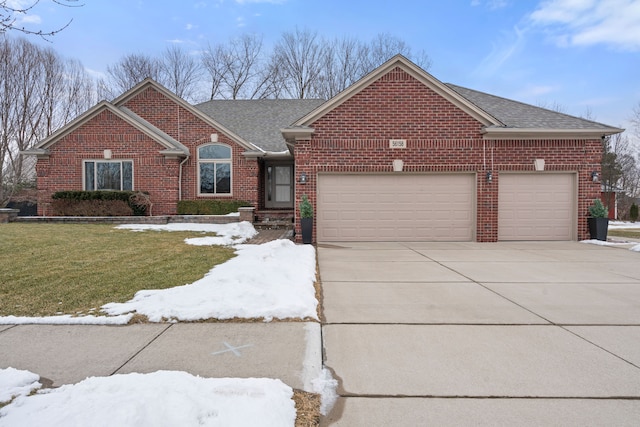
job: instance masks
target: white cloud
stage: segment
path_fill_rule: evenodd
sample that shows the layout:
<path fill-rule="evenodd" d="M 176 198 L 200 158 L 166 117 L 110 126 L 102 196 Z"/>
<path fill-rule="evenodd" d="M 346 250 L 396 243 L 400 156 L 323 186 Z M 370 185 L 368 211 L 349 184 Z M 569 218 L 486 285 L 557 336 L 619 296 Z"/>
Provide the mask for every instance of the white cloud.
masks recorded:
<path fill-rule="evenodd" d="M 506 32 L 502 32 L 501 40 L 493 44 L 491 53 L 484 58 L 475 72 L 484 75 L 489 76 L 495 73 L 514 55 L 522 50 L 526 41 L 525 34 L 526 30 L 523 30 L 515 26 L 512 31 Z"/>
<path fill-rule="evenodd" d="M 240 16 L 236 18 L 236 21 L 237 27 L 242 27 L 246 26 L 245 18 L 242 16 Z"/>
<path fill-rule="evenodd" d="M 543 27 L 549 31 L 553 40 L 560 46 L 588 46 L 603 44 L 626 50 L 640 50 L 640 1 L 632 0 L 548 0 L 541 3 L 535 11 L 529 16 L 534 25 Z"/>

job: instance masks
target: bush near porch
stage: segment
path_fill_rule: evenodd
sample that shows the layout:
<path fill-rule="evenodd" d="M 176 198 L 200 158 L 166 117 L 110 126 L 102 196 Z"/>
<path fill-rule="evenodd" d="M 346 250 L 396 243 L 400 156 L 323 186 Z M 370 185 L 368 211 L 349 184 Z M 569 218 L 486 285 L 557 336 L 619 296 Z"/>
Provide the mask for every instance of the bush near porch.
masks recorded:
<path fill-rule="evenodd" d="M 150 204 L 148 193 L 140 191 L 60 191 L 53 194 L 51 207 L 54 216 L 145 216 L 149 210 Z"/>
<path fill-rule="evenodd" d="M 230 213 L 237 212 L 239 207 L 249 207 L 253 205 L 248 202 L 240 200 L 184 200 L 178 202 L 177 210 L 179 215 L 225 215 Z"/>

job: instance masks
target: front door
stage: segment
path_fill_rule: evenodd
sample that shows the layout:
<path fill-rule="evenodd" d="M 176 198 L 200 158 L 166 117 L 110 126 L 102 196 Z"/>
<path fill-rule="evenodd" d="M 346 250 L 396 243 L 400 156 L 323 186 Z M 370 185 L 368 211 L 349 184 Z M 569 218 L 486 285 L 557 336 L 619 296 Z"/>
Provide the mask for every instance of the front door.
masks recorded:
<path fill-rule="evenodd" d="M 267 164 L 265 168 L 266 175 L 265 196 L 265 208 L 293 208 L 293 165 L 289 164 Z"/>

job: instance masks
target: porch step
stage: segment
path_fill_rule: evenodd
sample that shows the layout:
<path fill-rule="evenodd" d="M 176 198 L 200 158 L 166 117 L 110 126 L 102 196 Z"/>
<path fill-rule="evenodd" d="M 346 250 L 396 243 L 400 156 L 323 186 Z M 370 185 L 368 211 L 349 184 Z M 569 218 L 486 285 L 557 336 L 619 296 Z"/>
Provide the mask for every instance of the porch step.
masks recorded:
<path fill-rule="evenodd" d="M 258 230 L 293 230 L 294 226 L 292 220 L 271 220 L 265 221 L 254 222 L 254 227 Z"/>
<path fill-rule="evenodd" d="M 286 210 L 260 210 L 255 212 L 256 219 L 254 223 L 254 228 L 263 230 L 272 229 L 293 229 L 294 214 L 292 209 Z"/>

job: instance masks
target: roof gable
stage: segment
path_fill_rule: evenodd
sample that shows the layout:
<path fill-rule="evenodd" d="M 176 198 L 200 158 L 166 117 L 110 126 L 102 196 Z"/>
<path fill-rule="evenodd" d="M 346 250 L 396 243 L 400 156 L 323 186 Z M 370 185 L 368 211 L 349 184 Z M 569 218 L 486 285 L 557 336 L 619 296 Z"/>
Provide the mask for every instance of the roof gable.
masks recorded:
<path fill-rule="evenodd" d="M 280 130 L 290 144 L 299 138 L 309 138 L 313 131 L 312 124 L 364 90 L 382 77 L 396 68 L 401 69 L 483 125 L 483 138 L 491 139 L 572 138 L 596 138 L 621 132 L 624 130 L 617 128 L 515 101 L 506 99 L 442 82 L 401 55 L 397 55 L 336 96 L 298 120 L 289 127 Z"/>
<path fill-rule="evenodd" d="M 503 126 L 501 122 L 437 79 L 430 74 L 401 55 L 396 55 L 388 61 L 333 98 L 298 120 L 290 127 L 292 131 L 296 128 L 307 127 L 350 99 L 393 70 L 399 68 L 439 95 L 447 100 L 479 122 L 486 126 Z"/>
<path fill-rule="evenodd" d="M 80 128 L 103 112 L 108 111 L 146 135 L 165 148 L 160 152 L 167 156 L 179 156 L 183 157 L 189 154 L 188 149 L 180 143 L 124 107 L 119 108 L 106 101 L 102 101 L 37 144 L 31 149 L 23 152 L 24 154 L 31 155 L 45 156 L 48 155 L 48 148 L 69 134 Z"/>
<path fill-rule="evenodd" d="M 113 104 L 119 106 L 124 106 L 127 102 L 146 90 L 152 88 L 170 100 L 212 127 L 223 133 L 239 145 L 249 151 L 256 152 L 254 151 L 263 152 L 265 151 L 243 138 L 210 116 L 204 113 L 200 110 L 182 99 L 157 82 L 150 78 L 147 78 L 133 88 L 114 100 Z"/>

